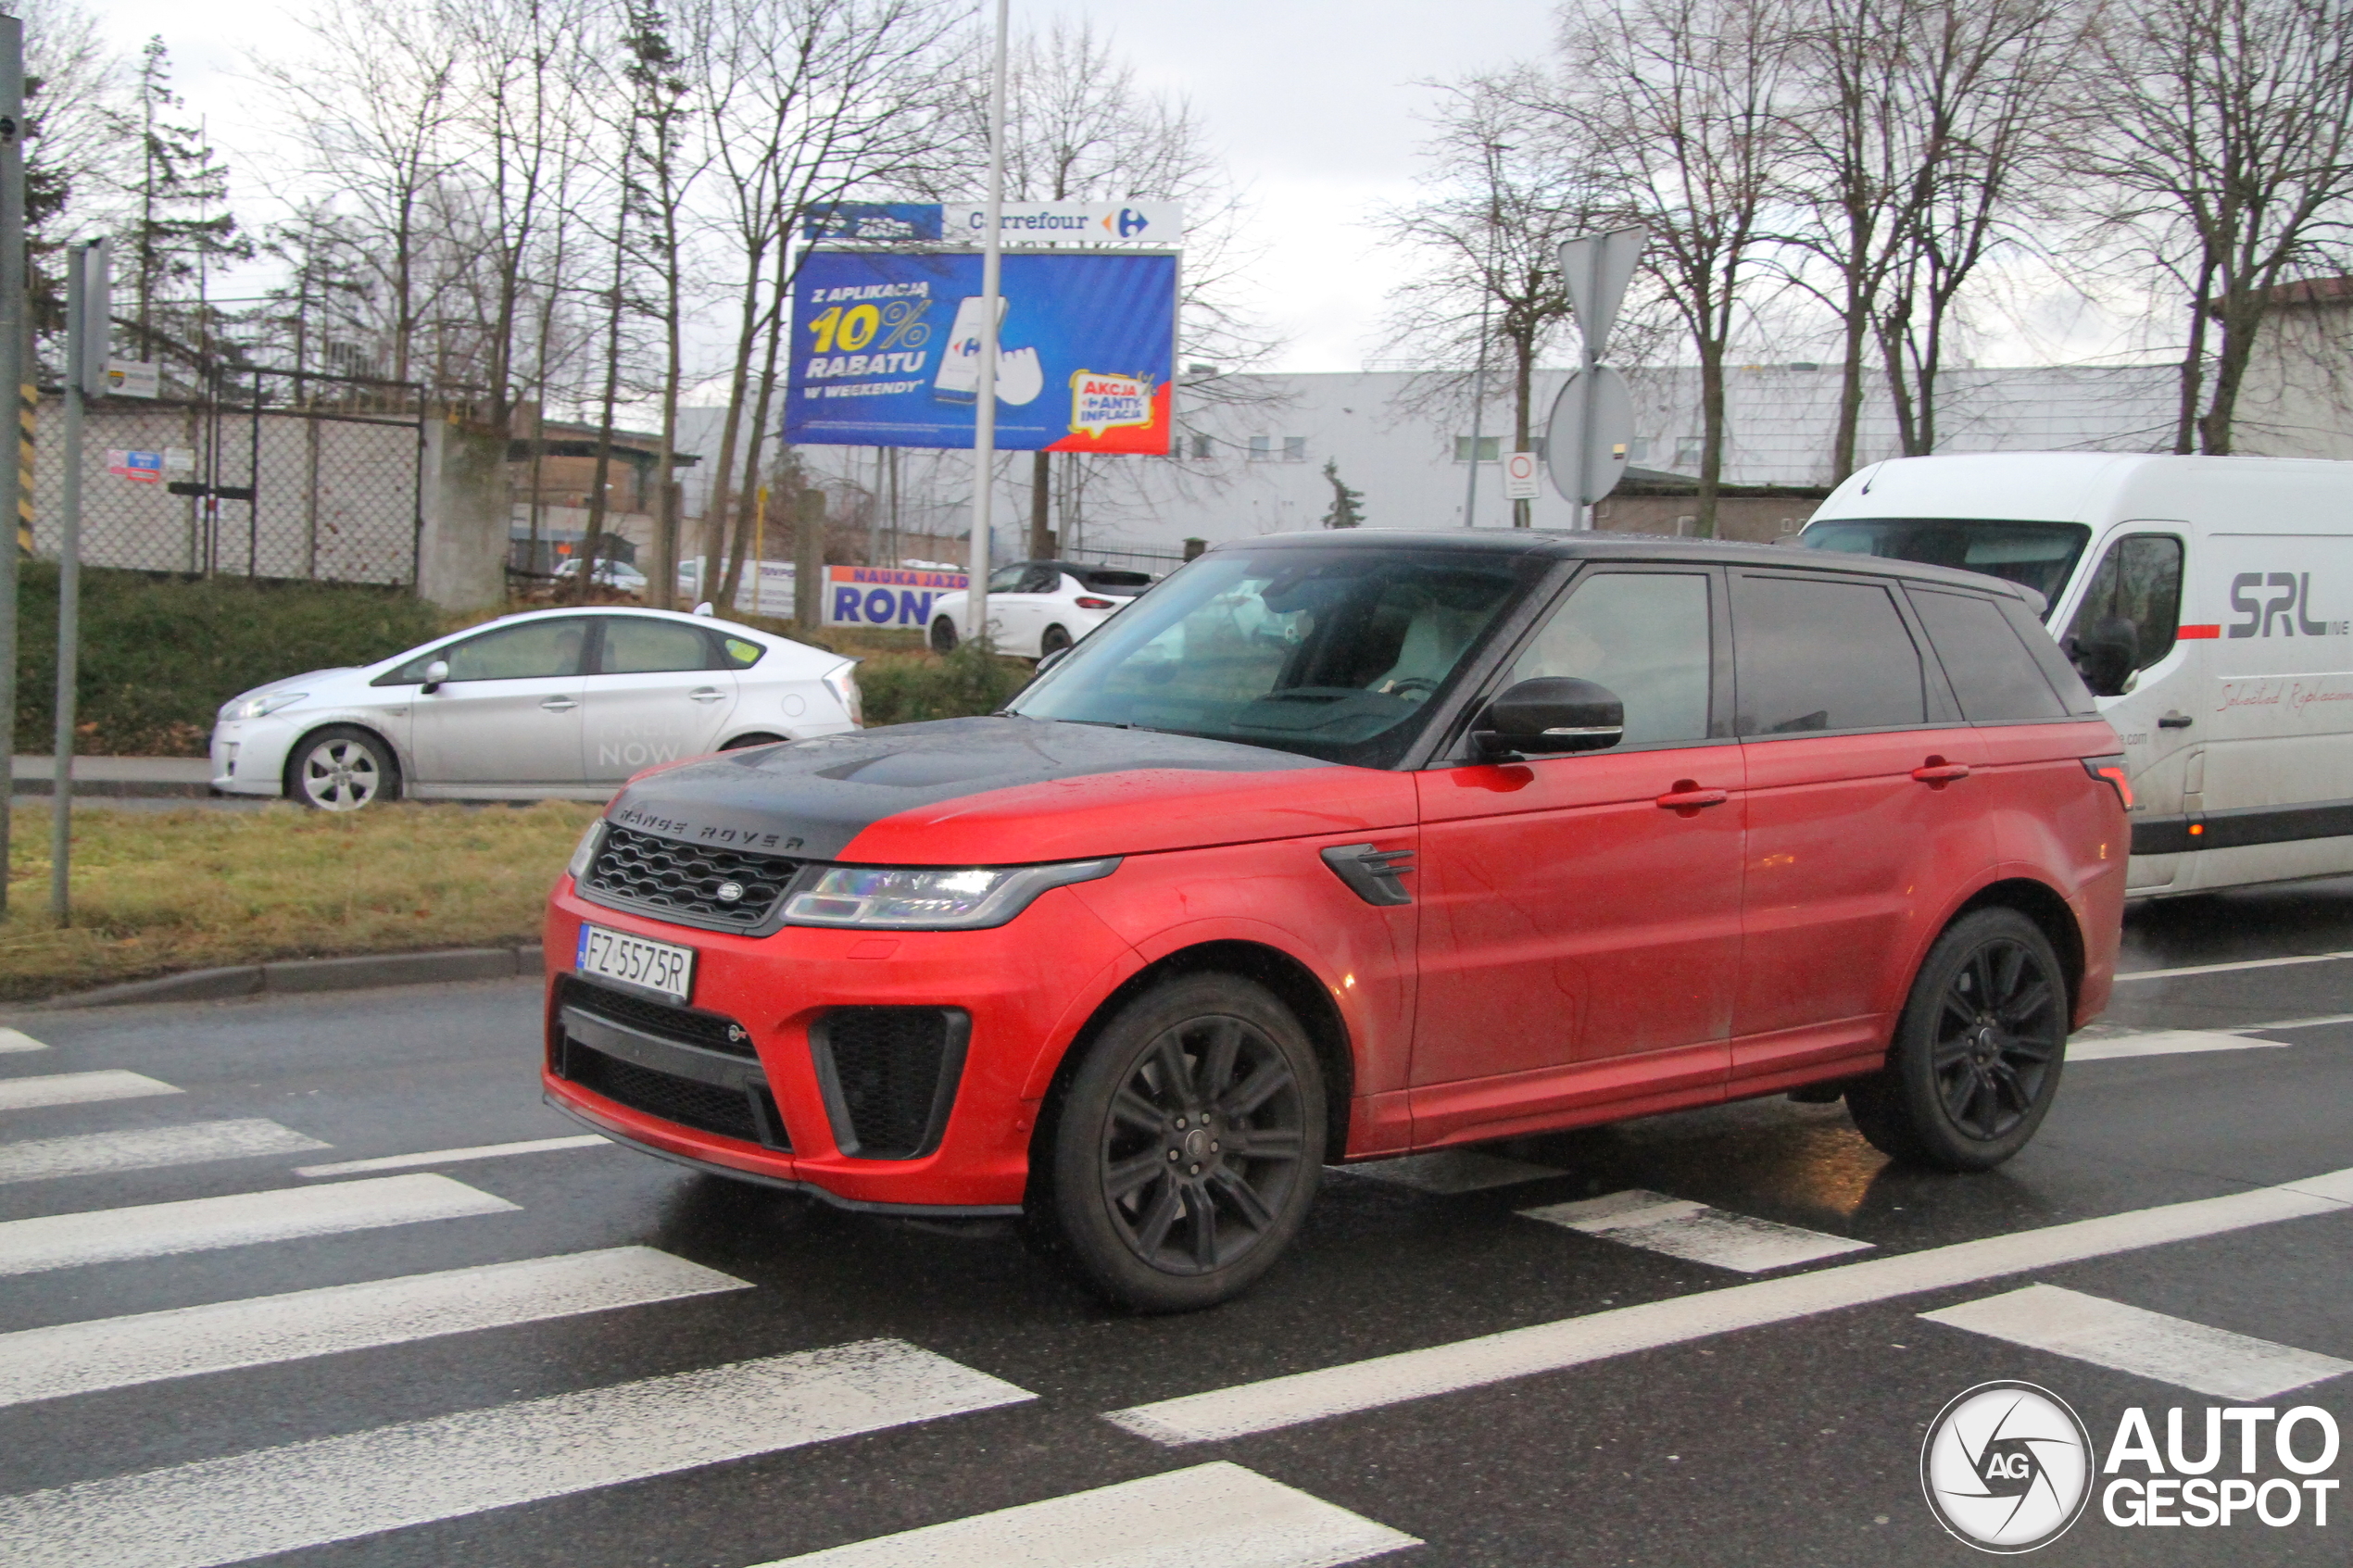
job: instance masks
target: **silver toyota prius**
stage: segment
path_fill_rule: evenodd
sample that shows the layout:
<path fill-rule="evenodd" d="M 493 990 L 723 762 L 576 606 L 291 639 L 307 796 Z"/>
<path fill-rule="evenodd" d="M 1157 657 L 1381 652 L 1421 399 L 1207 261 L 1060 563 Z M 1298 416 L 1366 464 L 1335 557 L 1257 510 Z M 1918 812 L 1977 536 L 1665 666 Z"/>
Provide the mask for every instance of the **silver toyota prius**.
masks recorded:
<path fill-rule="evenodd" d="M 323 810 L 350 810 L 396 797 L 483 799 L 606 798 L 644 768 L 690 756 L 849 731 L 862 722 L 853 659 L 733 623 L 700 616 L 628 608 L 579 608 L 512 615 L 360 668 L 311 671 L 249 690 L 220 708 L 209 746 L 213 787 L 223 794 L 285 797 Z"/>

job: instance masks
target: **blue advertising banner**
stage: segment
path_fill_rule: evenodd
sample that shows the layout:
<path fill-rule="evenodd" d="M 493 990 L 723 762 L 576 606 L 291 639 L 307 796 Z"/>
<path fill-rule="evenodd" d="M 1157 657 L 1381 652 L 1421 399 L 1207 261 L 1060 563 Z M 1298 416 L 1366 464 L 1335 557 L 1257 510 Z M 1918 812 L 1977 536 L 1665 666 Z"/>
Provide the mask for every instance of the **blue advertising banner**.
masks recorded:
<path fill-rule="evenodd" d="M 795 285 L 792 348 L 784 440 L 799 444 L 968 448 L 972 445 L 978 383 L 981 256 L 974 252 L 918 254 L 814 250 L 806 255 Z M 1166 454 L 1171 448 L 1177 264 L 1174 255 L 1071 251 L 1005 255 L 1002 263 L 996 441 L 999 449 Z"/>

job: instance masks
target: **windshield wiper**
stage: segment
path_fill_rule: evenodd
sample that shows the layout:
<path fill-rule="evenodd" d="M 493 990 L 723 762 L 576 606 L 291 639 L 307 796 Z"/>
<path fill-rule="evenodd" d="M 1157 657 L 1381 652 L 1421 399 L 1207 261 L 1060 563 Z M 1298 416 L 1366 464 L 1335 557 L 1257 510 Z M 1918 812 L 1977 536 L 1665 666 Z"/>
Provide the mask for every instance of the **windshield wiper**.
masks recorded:
<path fill-rule="evenodd" d="M 1093 727 L 1104 727 L 1145 733 L 1171 733 L 1128 721 L 1097 721 L 1063 718 L 1057 718 L 1048 721 L 1088 725 Z"/>

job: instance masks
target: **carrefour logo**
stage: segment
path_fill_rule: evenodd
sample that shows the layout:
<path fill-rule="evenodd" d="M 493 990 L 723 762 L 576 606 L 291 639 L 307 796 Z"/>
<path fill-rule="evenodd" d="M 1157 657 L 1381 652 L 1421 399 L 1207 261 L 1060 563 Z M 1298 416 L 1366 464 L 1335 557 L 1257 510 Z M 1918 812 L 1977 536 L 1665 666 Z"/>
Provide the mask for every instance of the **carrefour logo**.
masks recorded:
<path fill-rule="evenodd" d="M 1118 233 L 1123 239 L 1129 238 L 1143 232 L 1149 225 L 1149 220 L 1141 214 L 1131 208 L 1123 207 L 1118 213 L 1116 220 Z"/>

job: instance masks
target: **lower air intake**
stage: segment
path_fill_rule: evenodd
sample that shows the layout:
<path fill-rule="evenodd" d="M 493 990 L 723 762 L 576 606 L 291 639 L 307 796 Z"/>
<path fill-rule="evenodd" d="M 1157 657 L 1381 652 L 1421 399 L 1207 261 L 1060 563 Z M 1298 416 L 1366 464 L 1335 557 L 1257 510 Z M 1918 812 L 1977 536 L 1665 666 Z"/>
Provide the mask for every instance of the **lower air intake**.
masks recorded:
<path fill-rule="evenodd" d="M 788 1148 L 766 1089 L 731 1089 L 641 1066 L 568 1038 L 563 1042 L 562 1076 L 610 1100 L 663 1121 L 774 1148 Z"/>
<path fill-rule="evenodd" d="M 971 1023 L 962 1010 L 905 1007 L 853 1007 L 832 1010 L 820 1021 L 813 1036 L 816 1060 L 837 1143 L 845 1154 L 866 1159 L 904 1160 L 928 1153 L 937 1146 L 952 1104 Z"/>

